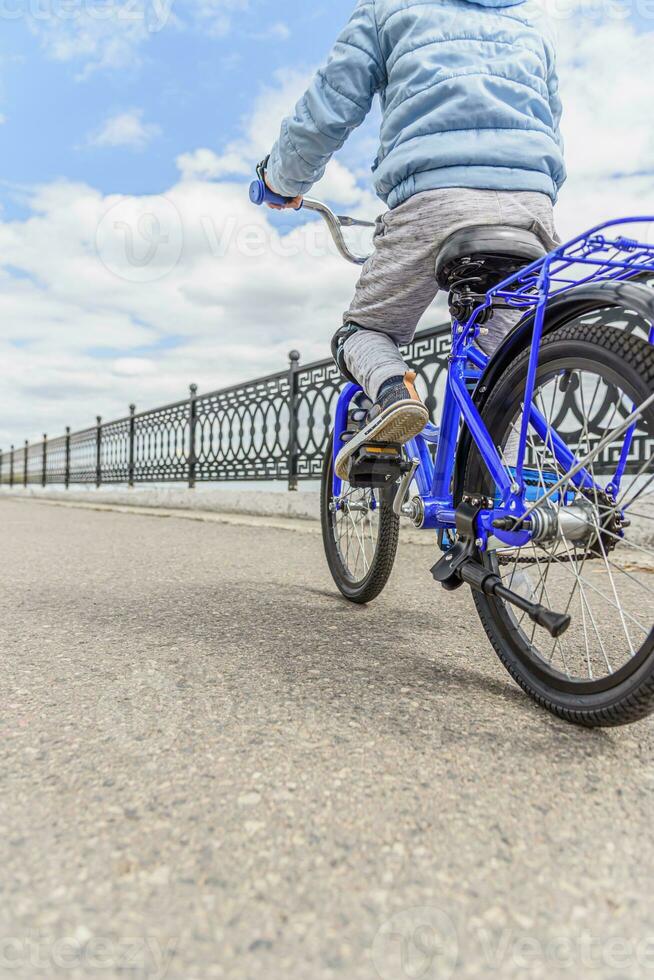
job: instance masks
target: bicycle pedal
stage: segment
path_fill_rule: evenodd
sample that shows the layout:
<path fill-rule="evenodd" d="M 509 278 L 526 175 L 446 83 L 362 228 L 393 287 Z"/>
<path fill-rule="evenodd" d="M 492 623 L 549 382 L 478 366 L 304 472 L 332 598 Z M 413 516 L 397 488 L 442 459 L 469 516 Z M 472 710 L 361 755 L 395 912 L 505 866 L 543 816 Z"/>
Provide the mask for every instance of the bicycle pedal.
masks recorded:
<path fill-rule="evenodd" d="M 403 457 L 402 448 L 399 444 L 381 443 L 369 443 L 361 446 L 353 453 L 350 461 L 348 481 L 353 487 L 380 488 L 392 485 L 412 465 Z"/>

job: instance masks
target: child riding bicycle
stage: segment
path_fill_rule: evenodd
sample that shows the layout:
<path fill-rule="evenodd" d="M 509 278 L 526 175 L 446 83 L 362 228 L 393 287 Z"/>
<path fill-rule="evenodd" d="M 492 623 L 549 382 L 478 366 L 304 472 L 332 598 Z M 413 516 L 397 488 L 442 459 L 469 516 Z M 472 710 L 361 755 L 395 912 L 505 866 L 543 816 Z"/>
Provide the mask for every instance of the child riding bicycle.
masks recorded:
<path fill-rule="evenodd" d="M 532 0 L 442 0 L 409 4 L 402 0 L 360 0 L 326 62 L 282 126 L 280 136 L 264 164 L 266 182 L 272 191 L 291 199 L 285 206 L 297 208 L 312 185 L 321 178 L 329 160 L 366 116 L 377 93 L 382 104 L 381 145 L 373 167 L 376 191 L 390 209 L 376 220 L 373 255 L 365 264 L 352 301 L 332 344 L 340 371 L 360 384 L 372 403 L 361 431 L 343 446 L 335 463 L 338 474 L 346 475 L 349 457 L 366 441 L 403 443 L 419 433 L 429 416 L 413 385 L 415 377 L 400 355 L 399 346 L 412 341 L 419 319 L 436 296 L 435 257 L 447 236 L 468 225 L 508 225 L 533 231 L 549 250 L 557 241 L 552 206 L 566 177 L 560 128 L 561 110 L 553 42 L 540 10 Z M 515 313 L 495 311 L 479 344 L 491 354 L 517 319 Z"/>

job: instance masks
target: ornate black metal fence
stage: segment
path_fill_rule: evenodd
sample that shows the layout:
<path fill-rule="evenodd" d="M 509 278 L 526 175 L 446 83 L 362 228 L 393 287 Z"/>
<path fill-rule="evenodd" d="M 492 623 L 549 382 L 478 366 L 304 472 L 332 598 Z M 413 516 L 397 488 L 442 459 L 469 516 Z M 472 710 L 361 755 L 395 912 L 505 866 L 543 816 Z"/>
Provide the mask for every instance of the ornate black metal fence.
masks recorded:
<path fill-rule="evenodd" d="M 289 370 L 206 394 L 198 394 L 196 385 L 191 385 L 188 399 L 139 413 L 132 404 L 128 417 L 104 423 L 98 415 L 95 426 L 50 439 L 44 435 L 42 440 L 0 452 L 0 483 L 9 486 L 92 484 L 127 484 L 161 482 L 187 482 L 192 488 L 197 482 L 287 480 L 291 490 L 301 481 L 319 477 L 334 407 L 342 382 L 331 359 L 301 365 L 299 353 L 291 351 Z M 437 418 L 444 390 L 450 342 L 450 326 L 445 324 L 420 332 L 403 352 L 418 375 L 418 386 L 433 419 Z M 614 316 L 592 315 L 599 328 L 618 326 L 630 332 L 643 333 L 643 322 L 626 314 L 618 325 Z M 581 428 L 581 407 L 571 403 L 566 411 L 567 431 Z M 630 466 L 637 467 L 652 449 L 635 441 Z M 601 438 L 605 406 L 589 424 L 591 437 Z"/>
<path fill-rule="evenodd" d="M 132 405 L 128 416 L 106 423 L 98 416 L 93 427 L 53 438 L 46 437 L 0 453 L 0 483 L 11 486 L 92 484 L 100 485 L 158 482 L 187 482 L 191 487 L 200 482 L 286 480 L 293 489 L 299 480 L 315 479 L 319 476 L 335 404 L 342 382 L 331 358 L 301 366 L 298 352 L 292 351 L 288 371 L 201 395 L 193 384 L 187 399 L 140 413 Z M 449 326 L 443 325 L 419 333 L 406 352 L 417 372 L 431 412 L 435 415 L 442 393 L 450 344 Z"/>

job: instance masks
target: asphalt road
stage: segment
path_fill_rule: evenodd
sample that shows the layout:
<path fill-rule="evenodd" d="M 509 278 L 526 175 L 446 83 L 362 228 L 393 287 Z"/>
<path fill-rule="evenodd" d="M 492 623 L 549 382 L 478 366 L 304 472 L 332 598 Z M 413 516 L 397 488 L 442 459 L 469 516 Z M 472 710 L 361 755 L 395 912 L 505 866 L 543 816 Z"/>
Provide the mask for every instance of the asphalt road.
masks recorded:
<path fill-rule="evenodd" d="M 247 980 L 446 980 L 450 977 L 645 977 L 654 973 L 653 721 L 622 730 L 589 732 L 564 725 L 532 705 L 512 683 L 493 654 L 463 590 L 448 596 L 435 588 L 428 573 L 431 548 L 405 543 L 387 593 L 369 608 L 352 608 L 334 594 L 314 526 L 303 529 L 211 523 L 60 507 L 5 499 L 0 502 L 2 673 L 0 761 L 0 977 L 5 978 L 243 978 Z"/>

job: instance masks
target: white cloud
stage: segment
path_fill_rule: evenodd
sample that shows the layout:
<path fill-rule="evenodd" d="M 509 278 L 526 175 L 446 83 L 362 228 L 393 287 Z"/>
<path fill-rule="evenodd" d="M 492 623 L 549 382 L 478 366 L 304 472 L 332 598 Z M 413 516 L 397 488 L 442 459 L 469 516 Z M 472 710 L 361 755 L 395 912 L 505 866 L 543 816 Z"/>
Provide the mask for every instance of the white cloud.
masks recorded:
<path fill-rule="evenodd" d="M 272 24 L 265 30 L 252 36 L 259 40 L 264 40 L 287 41 L 291 36 L 291 31 L 288 25 L 284 22 L 279 21 Z"/>
<path fill-rule="evenodd" d="M 273 75 L 272 83 L 262 89 L 248 117 L 242 121 L 243 137 L 229 142 L 221 154 L 205 147 L 180 156 L 176 163 L 183 179 L 218 179 L 228 176 L 253 176 L 255 164 L 265 156 L 278 136 L 281 121 L 302 94 L 311 78 L 311 73 L 302 73 L 291 70 L 280 70 Z M 351 170 L 335 159 L 331 161 L 322 180 L 315 187 L 311 194 L 356 208 L 361 216 L 373 216 L 379 212 L 381 204 L 370 189 L 362 189 Z"/>
<path fill-rule="evenodd" d="M 564 98 L 564 129 L 568 170 L 574 176 L 633 174 L 654 170 L 654 130 L 644 122 L 651 116 L 651 100 L 643 79 L 647 78 L 650 70 L 653 32 L 639 34 L 629 23 L 611 21 L 586 31 L 586 18 L 580 18 L 574 27 L 560 33 L 559 54 L 561 81 Z"/>
<path fill-rule="evenodd" d="M 224 37 L 233 30 L 236 15 L 249 9 L 249 0 L 116 0 L 110 3 L 89 3 L 73 4 L 64 16 L 57 8 L 50 16 L 30 16 L 28 22 L 30 29 L 39 37 L 44 48 L 50 57 L 60 62 L 76 62 L 82 65 L 78 78 L 84 80 L 97 71 L 130 71 L 139 67 L 142 49 L 151 37 L 167 28 L 200 30 L 209 36 Z M 279 39 L 284 29 L 284 24 L 273 25 Z"/>
<path fill-rule="evenodd" d="M 176 162 L 183 180 L 210 179 L 216 179 L 230 175 L 246 175 L 252 172 L 252 159 L 248 159 L 239 149 L 229 150 L 220 155 L 207 148 L 201 148 L 189 153 L 183 154 L 178 157 Z"/>
<path fill-rule="evenodd" d="M 83 64 L 78 76 L 82 80 L 98 70 L 131 70 L 139 65 L 139 50 L 151 35 L 156 25 L 149 17 L 147 0 L 96 6 L 85 4 L 75 8 L 72 17 L 31 18 L 28 22 L 31 29 L 40 39 L 45 50 L 54 60 L 65 62 L 78 62 Z"/>
<path fill-rule="evenodd" d="M 306 88 L 312 77 L 313 72 L 301 72 L 291 69 L 283 69 L 275 72 L 272 77 L 272 83 L 262 89 L 248 117 L 244 122 L 245 142 L 249 150 L 255 150 L 260 155 L 268 151 L 278 135 L 282 119 L 289 113 Z"/>
<path fill-rule="evenodd" d="M 654 214 L 654 174 L 617 179 L 573 177 L 563 188 L 556 212 L 558 230 L 564 240 L 569 240 L 584 231 L 613 218 Z M 636 235 L 642 239 L 654 244 L 654 225 L 646 225 L 624 232 L 628 235 Z"/>
<path fill-rule="evenodd" d="M 248 9 L 250 0 L 189 0 L 188 11 L 191 22 L 198 24 L 211 35 L 217 37 L 224 37 L 232 31 L 234 14 L 242 13 Z"/>
<path fill-rule="evenodd" d="M 185 181 L 170 188 L 165 196 L 182 218 L 182 255 L 162 279 L 139 282 L 140 270 L 131 265 L 146 256 L 153 240 L 150 225 L 144 227 L 137 222 L 115 222 L 115 248 L 96 254 L 96 233 L 103 216 L 121 200 L 118 196 L 104 197 L 88 186 L 57 182 L 34 192 L 28 220 L 0 223 L 0 255 L 11 256 L 11 268 L 21 270 L 21 279 L 6 271 L 0 274 L 0 351 L 0 446 L 46 427 L 53 435 L 66 425 L 83 426 L 99 411 L 106 419 L 121 414 L 133 398 L 143 407 L 184 396 L 189 381 L 197 381 L 203 391 L 283 367 L 290 347 L 299 347 L 305 359 L 322 357 L 358 274 L 328 248 L 326 236 L 315 222 L 300 228 L 292 216 L 273 227 L 272 212 L 250 206 L 245 183 Z M 161 217 L 158 240 L 165 242 L 171 233 L 158 199 L 134 199 L 134 214 L 150 210 Z"/>
<path fill-rule="evenodd" d="M 277 137 L 281 121 L 304 91 L 311 77 L 311 73 L 302 73 L 292 70 L 282 70 L 274 73 L 272 83 L 262 88 L 247 118 L 242 121 L 242 137 L 229 142 L 220 154 L 205 148 L 180 156 L 177 161 L 178 168 L 184 177 L 218 178 L 228 174 L 252 174 L 254 164 L 264 157 Z"/>
<path fill-rule="evenodd" d="M 561 89 L 564 107 L 563 130 L 569 179 L 562 191 L 555 218 L 565 240 L 608 218 L 654 212 L 654 134 L 648 121 L 651 117 L 648 94 L 641 80 L 648 77 L 654 30 L 639 33 L 623 15 L 628 9 L 607 1 L 605 16 L 598 17 L 598 0 L 545 0 L 555 15 L 558 39 L 558 59 Z"/>
<path fill-rule="evenodd" d="M 88 144 L 99 147 L 127 147 L 139 150 L 143 149 L 155 138 L 161 133 L 159 125 L 143 122 L 143 111 L 139 109 L 132 109 L 112 116 L 103 123 L 101 127 L 89 136 Z"/>
<path fill-rule="evenodd" d="M 282 119 L 306 84 L 307 76 L 286 71 L 264 90 L 243 125 L 243 136 L 220 152 L 204 147 L 182 155 L 177 161 L 181 177 L 164 195 L 179 218 L 180 253 L 171 263 L 167 251 L 176 241 L 160 198 L 105 196 L 85 184 L 56 183 L 34 190 L 30 199 L 31 214 L 26 220 L 0 221 L 0 256 L 7 256 L 21 278 L 0 267 L 0 407 L 1 417 L 0 446 L 47 429 L 54 435 L 66 424 L 89 424 L 98 410 L 107 418 L 121 414 L 132 399 L 142 408 L 183 396 L 191 380 L 205 390 L 285 367 L 287 350 L 297 346 L 305 360 L 326 356 L 329 340 L 349 300 L 358 271 L 329 250 L 321 224 L 254 208 L 247 201 L 247 185 L 254 163 L 268 151 Z M 654 171 L 644 84 L 654 32 L 639 36 L 625 24 L 598 25 L 592 35 L 573 19 L 561 44 L 561 72 L 570 178 L 557 209 L 557 223 L 565 238 L 608 217 L 654 210 Z M 382 208 L 371 192 L 358 185 L 353 168 L 334 160 L 315 192 L 362 216 L 372 216 Z M 107 212 L 126 201 L 127 220 L 107 220 L 114 247 L 96 252 L 97 229 Z M 153 265 L 167 274 L 140 281 L 139 264 L 153 248 Z M 430 310 L 423 323 L 439 318 L 443 299 L 436 312 Z"/>
<path fill-rule="evenodd" d="M 120 358 L 112 362 L 112 371 L 117 375 L 122 375 L 128 377 L 140 377 L 155 374 L 157 369 L 155 362 L 150 359 L 138 357 Z"/>

